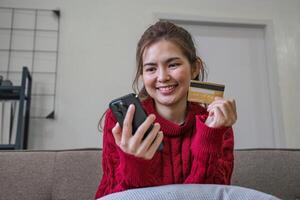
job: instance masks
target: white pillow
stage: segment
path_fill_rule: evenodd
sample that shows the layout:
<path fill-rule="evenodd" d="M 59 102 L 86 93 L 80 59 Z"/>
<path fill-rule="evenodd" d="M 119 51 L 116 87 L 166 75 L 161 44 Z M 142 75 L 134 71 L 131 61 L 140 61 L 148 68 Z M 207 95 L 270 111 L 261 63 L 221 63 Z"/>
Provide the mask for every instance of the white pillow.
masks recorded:
<path fill-rule="evenodd" d="M 99 199 L 98 200 L 136 200 L 199 200 L 278 200 L 278 198 L 262 192 L 247 188 L 236 186 L 219 185 L 209 184 L 175 184 L 171 185 L 168 185 L 135 189 L 132 189 L 121 192 L 111 194 L 106 196 Z"/>

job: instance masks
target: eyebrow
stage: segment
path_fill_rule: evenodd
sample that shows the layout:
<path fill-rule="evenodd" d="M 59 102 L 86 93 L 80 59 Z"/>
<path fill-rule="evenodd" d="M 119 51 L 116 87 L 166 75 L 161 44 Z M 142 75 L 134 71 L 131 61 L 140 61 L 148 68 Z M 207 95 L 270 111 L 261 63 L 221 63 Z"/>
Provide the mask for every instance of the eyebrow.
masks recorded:
<path fill-rule="evenodd" d="M 154 66 L 156 64 L 152 62 L 148 62 L 148 63 L 143 64 L 143 67 L 148 66 Z"/>
<path fill-rule="evenodd" d="M 181 58 L 179 57 L 170 57 L 172 58 L 168 58 L 168 59 L 164 61 L 164 63 L 168 63 L 174 61 L 174 60 L 178 60 Z M 145 66 L 149 65 L 152 66 L 157 64 L 153 62 L 149 62 L 142 65 Z"/>

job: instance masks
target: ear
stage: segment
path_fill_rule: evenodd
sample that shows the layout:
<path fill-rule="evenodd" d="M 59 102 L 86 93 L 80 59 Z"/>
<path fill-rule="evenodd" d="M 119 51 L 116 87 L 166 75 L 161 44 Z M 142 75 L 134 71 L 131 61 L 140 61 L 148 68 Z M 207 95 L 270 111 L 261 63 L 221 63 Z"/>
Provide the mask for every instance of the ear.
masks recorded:
<path fill-rule="evenodd" d="M 197 59 L 193 67 L 192 68 L 192 73 L 191 71 L 192 79 L 195 79 L 199 74 L 202 68 L 203 67 L 202 62 L 200 58 L 197 58 Z"/>

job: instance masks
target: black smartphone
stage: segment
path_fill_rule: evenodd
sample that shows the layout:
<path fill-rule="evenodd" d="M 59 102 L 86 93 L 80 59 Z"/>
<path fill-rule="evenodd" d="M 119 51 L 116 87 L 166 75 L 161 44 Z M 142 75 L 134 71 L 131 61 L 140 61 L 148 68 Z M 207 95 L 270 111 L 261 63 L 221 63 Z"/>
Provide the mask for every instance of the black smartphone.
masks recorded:
<path fill-rule="evenodd" d="M 132 124 L 132 133 L 134 134 L 140 125 L 146 120 L 147 116 L 146 112 L 143 109 L 140 101 L 137 95 L 133 93 L 129 94 L 113 100 L 109 103 L 109 106 L 117 120 L 121 127 L 123 127 L 123 122 L 130 104 L 134 104 L 135 107 L 135 111 Z M 153 123 L 148 130 L 146 132 L 143 138 L 144 140 L 153 128 Z M 159 150 L 162 150 L 162 143 L 159 148 Z"/>

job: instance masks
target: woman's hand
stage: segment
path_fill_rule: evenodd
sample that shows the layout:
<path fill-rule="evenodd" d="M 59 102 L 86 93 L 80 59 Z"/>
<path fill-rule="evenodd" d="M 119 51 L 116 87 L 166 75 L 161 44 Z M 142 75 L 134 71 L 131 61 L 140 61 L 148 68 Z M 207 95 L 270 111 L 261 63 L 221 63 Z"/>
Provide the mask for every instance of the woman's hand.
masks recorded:
<path fill-rule="evenodd" d="M 231 100 L 227 100 L 220 97 L 216 97 L 214 101 L 207 107 L 207 111 L 209 112 L 209 116 L 205 122 L 206 125 L 212 128 L 229 127 L 233 125 L 236 121 L 237 119 L 236 104 L 234 99 L 230 101 Z"/>
<path fill-rule="evenodd" d="M 135 110 L 133 103 L 128 109 L 123 123 L 123 130 L 120 126 L 118 122 L 112 130 L 112 131 L 116 144 L 121 148 L 123 152 L 133 155 L 140 158 L 147 159 L 147 160 L 152 159 L 160 144 L 163 138 L 163 134 L 160 130 L 160 125 L 157 123 L 155 123 L 151 131 L 145 139 L 143 140 L 144 135 L 155 119 L 155 115 L 150 114 L 147 118 L 137 130 L 136 133 L 132 134 L 132 122 Z"/>

